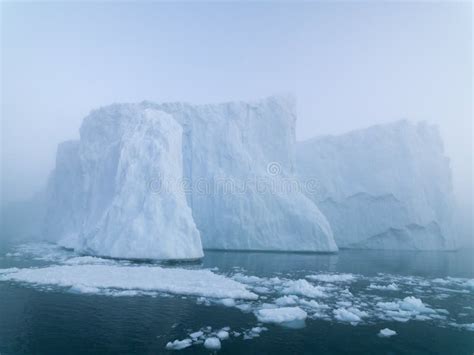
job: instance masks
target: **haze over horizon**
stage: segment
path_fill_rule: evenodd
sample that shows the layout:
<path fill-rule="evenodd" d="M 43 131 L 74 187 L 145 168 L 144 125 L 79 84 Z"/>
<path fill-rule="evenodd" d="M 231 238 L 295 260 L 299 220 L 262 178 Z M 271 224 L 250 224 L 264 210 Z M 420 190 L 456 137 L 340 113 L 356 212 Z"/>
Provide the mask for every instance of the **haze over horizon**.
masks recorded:
<path fill-rule="evenodd" d="M 28 198 L 43 187 L 54 165 L 57 143 L 77 137 L 81 121 L 92 109 L 115 102 L 164 101 L 186 101 L 197 103 L 255 99 L 282 92 L 293 92 L 298 102 L 297 140 L 325 134 L 336 134 L 405 118 L 415 122 L 423 120 L 439 125 L 445 143 L 446 153 L 452 160 L 455 190 L 467 217 L 472 209 L 472 7 L 470 3 L 323 3 L 193 3 L 181 4 L 159 3 L 2 3 L 2 202 Z"/>

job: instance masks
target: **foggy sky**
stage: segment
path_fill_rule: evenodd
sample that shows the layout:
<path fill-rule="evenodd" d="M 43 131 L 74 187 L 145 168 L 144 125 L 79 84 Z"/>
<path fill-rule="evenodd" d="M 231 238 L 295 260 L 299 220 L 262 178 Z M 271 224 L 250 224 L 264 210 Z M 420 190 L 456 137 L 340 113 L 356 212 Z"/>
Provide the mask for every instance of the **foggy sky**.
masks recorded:
<path fill-rule="evenodd" d="M 400 119 L 425 120 L 440 125 L 447 153 L 452 159 L 456 191 L 466 207 L 472 202 L 472 12 L 470 2 L 396 3 L 210 3 L 204 4 L 124 3 L 120 4 L 100 3 L 3 3 L 2 12 L 1 68 L 2 128 L 2 201 L 26 198 L 43 187 L 54 164 L 56 146 L 61 141 L 77 137 L 81 120 L 92 108 L 116 102 L 159 101 L 182 101 L 204 103 L 261 98 L 275 93 L 290 92 L 296 96 L 298 105 L 297 140 L 318 135 L 342 133 L 353 129 Z"/>

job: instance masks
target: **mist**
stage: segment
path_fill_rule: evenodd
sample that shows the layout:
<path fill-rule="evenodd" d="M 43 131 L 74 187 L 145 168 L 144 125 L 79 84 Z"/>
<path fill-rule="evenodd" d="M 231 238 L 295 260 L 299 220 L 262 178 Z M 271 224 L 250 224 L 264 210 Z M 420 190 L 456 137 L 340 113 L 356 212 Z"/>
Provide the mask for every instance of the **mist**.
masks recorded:
<path fill-rule="evenodd" d="M 451 160 L 454 188 L 459 204 L 466 241 L 472 237 L 472 7 L 470 3 L 322 3 L 244 3 L 171 4 L 157 3 L 114 4 L 100 3 L 2 3 L 1 51 L 2 90 L 1 202 L 26 200 L 43 188 L 54 165 L 57 143 L 78 137 L 81 121 L 92 109 L 116 102 L 139 102 L 145 100 L 158 102 L 181 101 L 203 103 L 260 98 L 274 93 L 291 92 L 297 99 L 298 118 L 296 131 L 297 141 L 328 134 L 338 134 L 372 125 L 403 119 L 428 122 L 438 125 L 444 140 L 446 154 Z"/>

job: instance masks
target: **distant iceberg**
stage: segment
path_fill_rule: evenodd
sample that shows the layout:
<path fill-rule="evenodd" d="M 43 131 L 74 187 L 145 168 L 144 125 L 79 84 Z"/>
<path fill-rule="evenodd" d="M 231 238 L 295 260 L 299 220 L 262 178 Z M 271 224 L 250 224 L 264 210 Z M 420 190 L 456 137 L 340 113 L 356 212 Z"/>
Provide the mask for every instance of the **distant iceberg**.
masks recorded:
<path fill-rule="evenodd" d="M 448 158 L 444 154 L 442 140 L 436 127 L 424 123 L 414 124 L 403 120 L 392 124 L 380 125 L 337 136 L 325 136 L 298 143 L 296 150 L 296 171 L 301 180 L 314 179 L 318 184 L 317 189 L 307 194 L 318 206 L 329 220 L 338 246 L 348 248 L 425 250 L 451 250 L 456 246 L 452 229 L 452 215 L 454 207 L 451 174 Z"/>

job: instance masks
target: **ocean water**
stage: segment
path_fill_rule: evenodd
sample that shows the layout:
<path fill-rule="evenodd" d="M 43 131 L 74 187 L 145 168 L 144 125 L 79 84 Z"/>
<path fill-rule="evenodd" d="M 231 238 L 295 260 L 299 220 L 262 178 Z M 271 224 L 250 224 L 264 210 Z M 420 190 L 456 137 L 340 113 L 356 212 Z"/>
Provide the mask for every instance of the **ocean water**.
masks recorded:
<path fill-rule="evenodd" d="M 201 330 L 208 335 L 229 326 L 230 338 L 222 341 L 221 354 L 474 354 L 474 331 L 468 327 L 474 323 L 474 273 L 472 251 L 450 252 L 395 252 L 343 250 L 337 254 L 310 254 L 207 251 L 204 259 L 198 263 L 176 263 L 154 264 L 146 261 L 134 262 L 107 260 L 99 261 L 119 272 L 124 265 L 141 268 L 148 267 L 181 268 L 192 270 L 209 269 L 214 273 L 242 283 L 259 296 L 258 300 L 230 302 L 227 306 L 211 297 L 167 292 L 124 292 L 111 289 L 97 291 L 64 285 L 53 279 L 47 284 L 15 280 L 0 273 L 0 354 L 159 354 L 163 353 L 206 354 L 211 352 L 199 340 L 181 351 L 166 350 L 167 342 L 189 338 L 190 333 Z M 10 245 L 0 249 L 0 268 L 39 269 L 39 274 L 48 267 L 65 265 L 78 255 L 51 245 L 34 244 Z M 256 316 L 259 309 L 275 306 L 276 299 L 296 293 L 296 305 L 307 311 L 308 317 L 302 322 L 277 324 L 260 322 Z M 337 319 L 337 309 L 351 310 L 360 312 L 360 322 Z M 402 304 L 407 296 L 421 300 L 423 306 L 411 311 Z M 75 273 L 81 273 L 81 266 L 98 262 L 85 259 L 74 259 Z M 397 335 L 387 338 L 377 336 L 384 327 L 396 331 Z M 265 327 L 259 334 L 250 330 L 255 327 Z M 304 305 L 304 301 L 318 303 L 316 307 Z M 315 287 L 325 295 L 311 294 Z M 293 287 L 310 284 L 310 289 Z M 335 276 L 345 275 L 339 281 Z M 220 287 L 210 283 L 209 288 Z M 401 308 L 395 311 L 397 303 Z"/>

